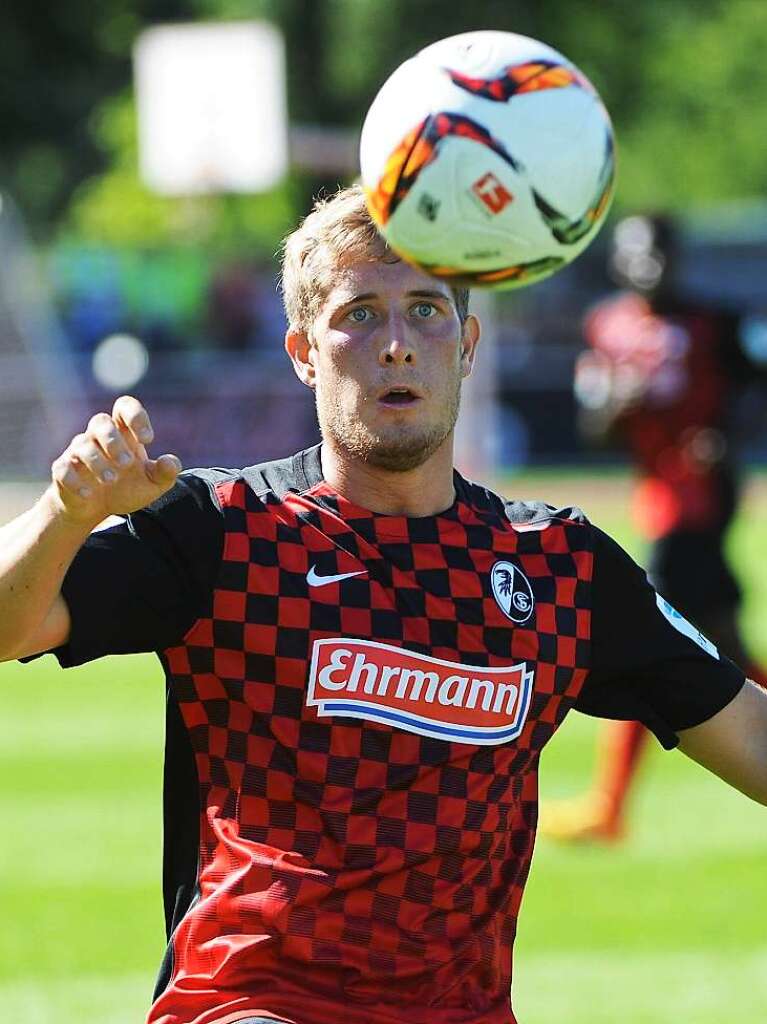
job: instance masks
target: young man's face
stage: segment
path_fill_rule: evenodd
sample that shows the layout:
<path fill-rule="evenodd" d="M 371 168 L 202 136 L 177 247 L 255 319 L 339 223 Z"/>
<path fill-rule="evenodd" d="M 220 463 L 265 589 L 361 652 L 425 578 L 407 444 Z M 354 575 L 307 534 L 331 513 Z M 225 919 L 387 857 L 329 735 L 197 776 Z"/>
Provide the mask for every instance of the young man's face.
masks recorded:
<path fill-rule="evenodd" d="M 421 465 L 450 437 L 458 412 L 461 381 L 470 372 L 479 333 L 478 321 L 470 316 L 462 327 L 450 288 L 401 261 L 391 262 L 362 262 L 340 269 L 314 324 L 311 339 L 288 334 L 287 346 L 300 377 L 316 390 L 318 417 L 323 438 L 335 447 L 369 463 L 388 470 L 403 471 Z"/>

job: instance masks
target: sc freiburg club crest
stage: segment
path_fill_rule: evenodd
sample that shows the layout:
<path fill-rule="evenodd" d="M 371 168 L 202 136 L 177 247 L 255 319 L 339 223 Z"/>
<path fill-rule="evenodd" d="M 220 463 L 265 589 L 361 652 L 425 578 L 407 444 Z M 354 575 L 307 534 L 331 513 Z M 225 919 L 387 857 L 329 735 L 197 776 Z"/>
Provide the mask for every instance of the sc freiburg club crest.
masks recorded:
<path fill-rule="evenodd" d="M 491 569 L 491 583 L 493 594 L 497 603 L 505 615 L 516 624 L 523 624 L 530 618 L 534 609 L 534 599 L 530 583 L 522 571 L 509 561 L 497 561 Z"/>

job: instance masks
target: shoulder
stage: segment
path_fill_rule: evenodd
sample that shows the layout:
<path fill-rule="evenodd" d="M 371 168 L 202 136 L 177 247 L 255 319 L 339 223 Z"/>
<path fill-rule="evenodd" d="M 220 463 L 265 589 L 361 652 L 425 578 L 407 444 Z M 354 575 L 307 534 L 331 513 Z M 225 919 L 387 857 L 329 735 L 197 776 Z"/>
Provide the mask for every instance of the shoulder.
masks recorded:
<path fill-rule="evenodd" d="M 271 496 L 279 500 L 289 493 L 300 494 L 307 491 L 322 479 L 319 445 L 284 458 L 257 463 L 241 469 L 223 469 L 193 470 L 190 475 L 196 478 L 194 485 L 199 491 L 204 485 L 208 487 L 219 507 L 237 503 L 237 493 L 246 489 L 259 499 Z"/>
<path fill-rule="evenodd" d="M 219 486 L 228 482 L 233 482 L 240 478 L 243 470 L 214 467 L 186 469 L 179 476 L 174 488 L 168 493 L 170 500 L 195 502 L 198 506 L 209 505 L 219 510 L 221 505 L 218 491 Z"/>
<path fill-rule="evenodd" d="M 591 528 L 591 523 L 581 508 L 575 504 L 557 505 L 538 500 L 509 499 L 498 494 L 483 485 L 461 478 L 459 483 L 466 501 L 477 511 L 496 515 L 519 532 L 538 531 L 557 525 Z"/>
<path fill-rule="evenodd" d="M 495 492 L 485 485 L 467 479 L 455 473 L 456 488 L 463 499 L 478 511 L 499 513 L 514 526 L 537 525 L 545 526 L 557 522 L 568 522 L 588 526 L 589 522 L 583 511 L 576 505 L 555 505 L 539 500 L 530 500 L 510 499 Z"/>
<path fill-rule="evenodd" d="M 208 566 L 210 573 L 215 572 L 223 542 L 224 524 L 224 511 L 220 487 L 228 481 L 238 480 L 240 470 L 216 468 L 198 468 L 182 471 L 173 487 L 152 504 L 133 513 L 127 517 L 125 524 L 128 533 L 165 557 L 181 558 L 186 564 L 200 560 Z"/>
<path fill-rule="evenodd" d="M 218 485 L 238 478 L 240 471 L 216 468 L 196 468 L 183 471 L 169 490 L 154 502 L 127 517 L 128 524 L 136 527 L 139 523 L 153 522 L 172 532 L 182 529 L 200 529 L 200 523 L 209 523 L 214 530 L 222 516 L 222 503 Z"/>
<path fill-rule="evenodd" d="M 555 506 L 542 501 L 528 500 L 510 500 L 505 502 L 504 507 L 506 517 L 515 529 L 522 530 L 539 530 L 558 524 L 586 527 L 592 526 L 584 513 L 577 505 Z"/>

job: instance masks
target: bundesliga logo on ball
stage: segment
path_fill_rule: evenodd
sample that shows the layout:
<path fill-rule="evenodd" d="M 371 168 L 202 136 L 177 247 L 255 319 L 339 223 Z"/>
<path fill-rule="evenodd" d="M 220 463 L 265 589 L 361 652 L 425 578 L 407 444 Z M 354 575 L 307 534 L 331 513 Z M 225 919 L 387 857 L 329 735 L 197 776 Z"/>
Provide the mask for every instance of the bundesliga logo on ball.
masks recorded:
<path fill-rule="evenodd" d="M 593 85 L 569 60 L 541 42 L 512 33 L 482 31 L 462 34 L 434 43 L 400 66 L 380 89 L 365 120 L 361 140 L 361 171 L 371 214 L 392 249 L 412 264 L 455 285 L 513 288 L 540 281 L 573 260 L 596 235 L 612 200 L 614 177 L 614 145 L 610 119 Z"/>

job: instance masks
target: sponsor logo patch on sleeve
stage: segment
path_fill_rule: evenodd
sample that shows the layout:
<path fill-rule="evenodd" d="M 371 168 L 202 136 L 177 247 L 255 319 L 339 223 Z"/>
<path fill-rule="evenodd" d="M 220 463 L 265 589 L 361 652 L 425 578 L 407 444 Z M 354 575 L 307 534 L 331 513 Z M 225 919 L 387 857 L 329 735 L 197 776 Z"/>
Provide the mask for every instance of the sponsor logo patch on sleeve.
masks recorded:
<path fill-rule="evenodd" d="M 306 705 L 316 708 L 320 717 L 341 716 L 375 721 L 422 735 L 450 741 L 482 745 L 497 745 L 516 739 L 522 731 L 528 713 L 535 675 L 525 662 L 511 666 L 485 667 L 448 662 L 382 643 L 345 638 L 333 638 L 314 641 Z"/>
<path fill-rule="evenodd" d="M 714 644 L 690 622 L 686 619 L 667 601 L 661 595 L 656 593 L 656 602 L 660 611 L 676 630 L 689 638 L 715 659 L 719 660 L 718 650 Z"/>

